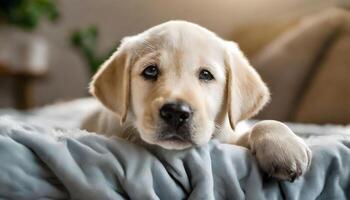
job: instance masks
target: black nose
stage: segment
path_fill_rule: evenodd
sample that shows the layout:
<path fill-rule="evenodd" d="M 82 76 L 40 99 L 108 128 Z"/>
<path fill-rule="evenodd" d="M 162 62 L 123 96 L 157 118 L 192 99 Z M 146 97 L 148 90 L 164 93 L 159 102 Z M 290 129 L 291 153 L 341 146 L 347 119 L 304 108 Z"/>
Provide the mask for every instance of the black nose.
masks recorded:
<path fill-rule="evenodd" d="M 187 121 L 188 122 L 192 115 L 192 112 L 191 107 L 184 103 L 167 103 L 162 106 L 160 110 L 160 117 L 169 125 L 175 128 L 177 128 L 184 125 Z"/>

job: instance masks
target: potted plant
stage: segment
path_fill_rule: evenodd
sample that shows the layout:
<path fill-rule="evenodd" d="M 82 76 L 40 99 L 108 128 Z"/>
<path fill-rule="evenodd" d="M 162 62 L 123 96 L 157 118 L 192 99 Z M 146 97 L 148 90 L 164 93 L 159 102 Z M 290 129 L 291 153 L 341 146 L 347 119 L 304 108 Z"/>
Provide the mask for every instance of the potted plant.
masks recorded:
<path fill-rule="evenodd" d="M 0 64 L 3 63 L 14 71 L 29 70 L 26 68 L 31 68 L 30 70 L 39 71 L 46 67 L 47 63 L 47 54 L 48 48 L 45 39 L 36 33 L 31 33 L 35 30 L 42 19 L 47 18 L 51 21 L 57 20 L 59 16 L 55 0 L 0 0 L 0 43 L 2 44 L 0 47 Z"/>

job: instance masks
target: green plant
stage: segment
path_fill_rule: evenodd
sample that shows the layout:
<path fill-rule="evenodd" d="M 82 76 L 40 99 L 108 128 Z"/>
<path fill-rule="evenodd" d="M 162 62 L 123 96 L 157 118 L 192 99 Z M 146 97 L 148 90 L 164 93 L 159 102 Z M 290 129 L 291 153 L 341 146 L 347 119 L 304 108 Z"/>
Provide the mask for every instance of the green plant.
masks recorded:
<path fill-rule="evenodd" d="M 89 65 L 91 73 L 95 73 L 99 67 L 103 62 L 105 60 L 112 54 L 115 49 L 113 48 L 112 50 L 101 56 L 97 55 L 96 48 L 97 48 L 98 36 L 98 31 L 96 27 L 97 26 L 91 26 L 83 30 L 79 30 L 72 33 L 71 40 L 72 44 L 79 50 L 86 60 Z"/>
<path fill-rule="evenodd" d="M 56 20 L 58 18 L 59 14 L 54 0 L 0 0 L 0 18 L 1 20 L 10 24 L 16 25 L 25 29 L 29 30 L 33 30 L 37 26 L 39 22 L 41 17 L 46 16 L 52 21 Z"/>

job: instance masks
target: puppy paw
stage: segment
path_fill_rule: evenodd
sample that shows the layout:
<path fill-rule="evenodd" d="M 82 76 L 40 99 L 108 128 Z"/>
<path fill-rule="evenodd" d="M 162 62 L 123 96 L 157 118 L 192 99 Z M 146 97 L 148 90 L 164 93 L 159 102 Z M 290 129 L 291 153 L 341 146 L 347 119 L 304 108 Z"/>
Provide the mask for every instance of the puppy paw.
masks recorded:
<path fill-rule="evenodd" d="M 276 178 L 280 180 L 287 180 L 291 182 L 306 172 L 311 162 L 312 155 L 310 150 L 304 141 L 304 140 L 297 136 L 285 125 L 279 122 L 270 120 L 268 121 L 263 121 L 255 125 L 252 130 L 250 137 L 250 143 L 251 149 L 257 160 L 259 165 L 268 176 Z"/>

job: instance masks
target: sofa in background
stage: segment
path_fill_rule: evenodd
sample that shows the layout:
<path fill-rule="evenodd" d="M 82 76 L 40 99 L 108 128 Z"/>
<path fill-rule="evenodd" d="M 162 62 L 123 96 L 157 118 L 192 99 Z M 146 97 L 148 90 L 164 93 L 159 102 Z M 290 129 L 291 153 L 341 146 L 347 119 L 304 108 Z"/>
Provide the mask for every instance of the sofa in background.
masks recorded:
<path fill-rule="evenodd" d="M 251 59 L 252 63 L 256 68 L 270 88 L 272 96 L 272 101 L 257 118 L 275 119 L 285 121 L 291 121 L 313 123 L 333 123 L 346 124 L 350 123 L 350 11 L 339 8 L 332 8 L 311 16 L 306 17 L 279 36 Z"/>

